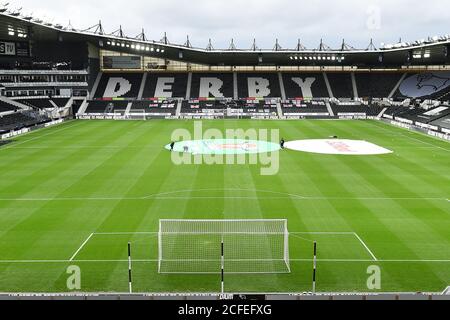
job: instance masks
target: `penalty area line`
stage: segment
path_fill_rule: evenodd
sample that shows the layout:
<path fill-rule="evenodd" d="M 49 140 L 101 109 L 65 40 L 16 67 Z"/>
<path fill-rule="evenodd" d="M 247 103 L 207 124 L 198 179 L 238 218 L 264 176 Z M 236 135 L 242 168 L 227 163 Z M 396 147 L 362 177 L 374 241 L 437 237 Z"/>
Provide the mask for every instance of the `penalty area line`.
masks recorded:
<path fill-rule="evenodd" d="M 373 259 L 375 261 L 379 261 L 373 253 L 366 244 L 356 232 L 352 233 L 354 234 L 356 238 L 357 238 L 367 251 Z"/>
<path fill-rule="evenodd" d="M 69 260 L 69 262 L 73 261 L 78 254 L 88 242 L 94 235 L 96 233 L 91 233 L 88 237 L 81 245 L 78 249 L 72 256 Z"/>

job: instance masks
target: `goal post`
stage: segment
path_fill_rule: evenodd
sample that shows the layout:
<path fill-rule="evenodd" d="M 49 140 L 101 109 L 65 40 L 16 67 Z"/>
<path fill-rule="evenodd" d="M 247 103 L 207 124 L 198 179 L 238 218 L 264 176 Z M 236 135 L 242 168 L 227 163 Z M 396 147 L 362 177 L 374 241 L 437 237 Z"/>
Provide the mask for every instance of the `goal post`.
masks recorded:
<path fill-rule="evenodd" d="M 193 274 L 220 274 L 223 265 L 224 272 L 229 274 L 262 273 L 290 273 L 288 220 L 160 220 L 158 236 L 158 273 Z"/>

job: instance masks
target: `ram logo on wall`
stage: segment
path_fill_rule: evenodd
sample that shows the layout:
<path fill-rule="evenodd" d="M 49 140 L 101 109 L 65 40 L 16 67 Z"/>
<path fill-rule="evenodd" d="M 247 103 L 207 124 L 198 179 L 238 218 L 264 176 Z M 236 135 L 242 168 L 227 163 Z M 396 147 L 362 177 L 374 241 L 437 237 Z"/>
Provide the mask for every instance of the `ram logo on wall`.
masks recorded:
<path fill-rule="evenodd" d="M 440 92 L 450 87 L 450 72 L 436 72 L 432 73 L 427 73 L 417 74 L 407 77 L 401 84 L 399 89 L 401 94 L 404 96 L 412 98 L 417 98 L 431 96 Z"/>

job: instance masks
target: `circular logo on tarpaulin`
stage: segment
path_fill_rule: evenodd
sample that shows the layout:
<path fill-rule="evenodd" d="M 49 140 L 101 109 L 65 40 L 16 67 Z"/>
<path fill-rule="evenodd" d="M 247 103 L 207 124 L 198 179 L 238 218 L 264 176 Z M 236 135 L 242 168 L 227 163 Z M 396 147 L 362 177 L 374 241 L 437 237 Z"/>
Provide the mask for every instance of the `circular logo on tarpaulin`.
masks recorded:
<path fill-rule="evenodd" d="M 173 151 L 176 152 L 188 153 L 196 155 L 205 155 L 216 154 L 220 155 L 239 154 L 251 154 L 266 153 L 278 151 L 281 149 L 279 144 L 266 141 L 235 139 L 212 139 L 210 140 L 196 140 L 177 142 L 175 143 Z M 170 144 L 165 147 L 167 150 L 171 150 Z"/>
<path fill-rule="evenodd" d="M 328 139 L 323 140 L 319 139 L 315 139 L 311 140 L 302 140 L 287 142 L 285 145 L 286 148 L 292 150 L 313 153 L 339 155 L 373 155 L 390 154 L 392 151 L 366 141 L 356 140 Z"/>

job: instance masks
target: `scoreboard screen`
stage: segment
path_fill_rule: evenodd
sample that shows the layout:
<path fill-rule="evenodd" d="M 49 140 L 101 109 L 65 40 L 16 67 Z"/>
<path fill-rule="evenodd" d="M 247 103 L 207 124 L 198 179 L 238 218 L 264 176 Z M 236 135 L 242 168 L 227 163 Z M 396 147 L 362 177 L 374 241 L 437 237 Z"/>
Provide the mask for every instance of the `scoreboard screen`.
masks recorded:
<path fill-rule="evenodd" d="M 104 56 L 103 59 L 103 65 L 104 69 L 142 69 L 142 64 L 141 62 L 142 60 L 140 56 Z"/>

